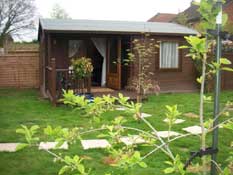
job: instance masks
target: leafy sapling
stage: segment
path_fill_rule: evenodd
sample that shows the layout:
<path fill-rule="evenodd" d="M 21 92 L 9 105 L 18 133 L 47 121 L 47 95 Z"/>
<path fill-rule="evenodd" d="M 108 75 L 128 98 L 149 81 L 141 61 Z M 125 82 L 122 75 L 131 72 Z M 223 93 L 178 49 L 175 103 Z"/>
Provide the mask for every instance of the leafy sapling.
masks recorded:
<path fill-rule="evenodd" d="M 18 129 L 17 128 L 16 133 L 23 135 L 25 139 L 26 143 L 20 143 L 17 147 L 16 149 L 17 151 L 23 149 L 27 147 L 29 147 L 33 146 L 38 145 L 39 139 L 39 137 L 35 136 L 37 134 L 38 130 L 40 127 L 38 125 L 34 125 L 29 128 L 27 126 L 23 125 L 20 126 L 22 127 Z"/>

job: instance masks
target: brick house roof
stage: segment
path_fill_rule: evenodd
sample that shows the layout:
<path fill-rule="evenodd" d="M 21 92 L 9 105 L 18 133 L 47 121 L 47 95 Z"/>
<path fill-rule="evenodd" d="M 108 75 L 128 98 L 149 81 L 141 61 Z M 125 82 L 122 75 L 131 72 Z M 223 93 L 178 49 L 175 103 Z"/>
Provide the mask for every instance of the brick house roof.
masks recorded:
<path fill-rule="evenodd" d="M 148 20 L 148 22 L 172 22 L 173 20 L 177 15 L 178 14 L 163 13 L 157 13 L 157 14 Z"/>

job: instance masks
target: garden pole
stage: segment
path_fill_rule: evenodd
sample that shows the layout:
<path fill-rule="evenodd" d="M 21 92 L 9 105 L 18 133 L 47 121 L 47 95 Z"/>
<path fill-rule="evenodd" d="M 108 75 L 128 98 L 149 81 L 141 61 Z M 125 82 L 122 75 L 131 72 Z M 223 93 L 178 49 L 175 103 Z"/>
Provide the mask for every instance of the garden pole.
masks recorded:
<path fill-rule="evenodd" d="M 218 127 L 216 127 L 218 124 L 219 105 L 219 98 L 221 86 L 221 79 L 220 70 L 218 69 L 216 73 L 215 82 L 215 86 L 214 105 L 214 119 L 213 126 L 215 129 L 213 130 L 212 147 L 213 150 L 217 150 L 218 148 Z M 220 64 L 221 52 L 222 47 L 222 43 L 220 34 L 222 26 L 222 0 L 217 0 L 217 8 L 219 9 L 219 13 L 216 19 L 216 28 L 217 32 L 216 47 L 216 61 L 219 65 Z M 211 175 L 217 175 L 217 169 L 216 165 L 217 159 L 217 153 L 213 153 L 211 159 Z"/>

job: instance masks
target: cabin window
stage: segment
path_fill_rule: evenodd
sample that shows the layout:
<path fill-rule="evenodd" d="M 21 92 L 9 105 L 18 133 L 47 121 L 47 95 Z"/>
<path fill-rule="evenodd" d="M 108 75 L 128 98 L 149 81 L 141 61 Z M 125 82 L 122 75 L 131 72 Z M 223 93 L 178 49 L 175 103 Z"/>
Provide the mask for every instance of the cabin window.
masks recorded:
<path fill-rule="evenodd" d="M 176 42 L 162 41 L 160 44 L 160 58 L 159 65 L 160 69 L 178 69 L 179 67 L 179 48 L 178 50 L 179 45 L 178 42 Z"/>
<path fill-rule="evenodd" d="M 68 57 L 71 58 L 77 58 L 83 56 L 85 56 L 84 50 L 85 48 L 85 44 L 83 40 L 69 40 Z"/>

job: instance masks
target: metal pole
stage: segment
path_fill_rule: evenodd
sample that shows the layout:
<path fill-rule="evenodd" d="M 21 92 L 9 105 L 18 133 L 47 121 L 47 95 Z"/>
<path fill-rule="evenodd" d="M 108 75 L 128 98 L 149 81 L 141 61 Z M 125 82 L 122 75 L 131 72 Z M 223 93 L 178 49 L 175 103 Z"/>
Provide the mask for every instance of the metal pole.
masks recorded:
<path fill-rule="evenodd" d="M 222 26 L 222 0 L 217 0 L 217 8 L 219 9 L 219 13 L 216 20 L 216 26 L 217 34 L 216 45 L 217 43 L 216 50 L 216 62 L 219 63 L 220 63 L 222 44 L 220 34 Z M 219 100 L 221 85 L 221 74 L 220 70 L 217 70 L 215 80 L 215 87 L 214 106 L 214 120 L 213 127 L 217 126 L 218 124 L 219 105 Z M 211 159 L 212 159 L 211 164 L 211 175 L 217 175 L 217 168 L 215 162 L 217 162 L 217 153 L 213 153 Z M 214 149 L 214 150 L 218 148 L 218 127 L 215 128 L 213 132 L 212 149 Z"/>

